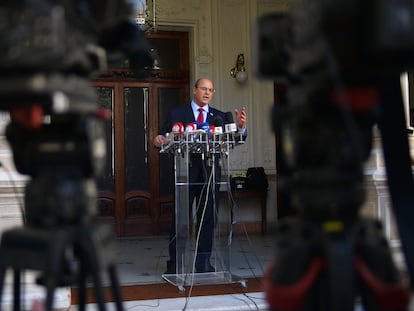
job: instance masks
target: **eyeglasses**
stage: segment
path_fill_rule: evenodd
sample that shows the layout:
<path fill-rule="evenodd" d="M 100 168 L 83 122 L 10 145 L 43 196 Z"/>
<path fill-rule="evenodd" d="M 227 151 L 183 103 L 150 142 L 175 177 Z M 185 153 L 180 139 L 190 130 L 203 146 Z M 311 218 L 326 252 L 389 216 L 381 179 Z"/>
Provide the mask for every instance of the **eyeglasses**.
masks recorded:
<path fill-rule="evenodd" d="M 215 93 L 215 89 L 204 87 L 197 87 L 199 86 L 195 87 L 203 91 L 204 92 L 209 91 L 211 93 Z"/>

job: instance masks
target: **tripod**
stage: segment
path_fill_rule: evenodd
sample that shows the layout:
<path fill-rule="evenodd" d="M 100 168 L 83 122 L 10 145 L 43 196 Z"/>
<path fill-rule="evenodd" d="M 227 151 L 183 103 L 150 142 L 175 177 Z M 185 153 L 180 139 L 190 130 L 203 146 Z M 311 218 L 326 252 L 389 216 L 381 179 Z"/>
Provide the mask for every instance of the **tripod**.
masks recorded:
<path fill-rule="evenodd" d="M 16 166 L 20 172 L 31 174 L 34 178 L 26 185 L 25 198 L 25 226 L 5 231 L 2 237 L 0 247 L 0 298 L 3 291 L 6 270 L 11 267 L 14 272 L 14 311 L 20 310 L 20 279 L 22 270 L 35 270 L 44 273 L 37 281 L 46 287 L 46 310 L 51 310 L 53 306 L 53 295 L 56 287 L 79 285 L 79 300 L 80 310 L 84 310 L 86 301 L 86 285 L 88 278 L 92 277 L 95 295 L 101 311 L 105 310 L 101 276 L 101 269 L 107 269 L 118 311 L 122 310 L 122 300 L 111 249 L 112 230 L 106 225 L 95 223 L 97 190 L 93 176 L 102 163 L 90 146 L 102 137 L 99 125 L 94 118 L 80 114 L 55 116 L 51 123 L 35 131 L 28 131 L 18 123 L 12 121 L 7 127 L 6 135 L 13 148 Z"/>
<path fill-rule="evenodd" d="M 109 253 L 107 246 L 112 236 L 105 226 L 100 226 L 86 223 L 66 228 L 56 228 L 45 231 L 31 228 L 16 228 L 5 232 L 2 237 L 0 249 L 0 296 L 3 292 L 6 269 L 11 267 L 14 272 L 13 311 L 21 310 L 20 292 L 21 272 L 25 269 L 43 271 L 43 276 L 40 281 L 46 288 L 46 299 L 45 306 L 46 310 L 52 310 L 55 288 L 59 286 L 67 286 L 76 282 L 71 275 L 67 275 L 67 262 L 65 262 L 65 253 L 68 249 L 73 247 L 79 260 L 79 274 L 77 278 L 77 284 L 79 288 L 79 310 L 85 310 L 87 277 L 91 275 L 94 283 L 94 292 L 100 311 L 105 310 L 104 297 L 101 276 L 101 268 L 106 267 L 109 275 L 117 310 L 123 310 L 121 294 L 114 263 L 106 257 Z"/>
<path fill-rule="evenodd" d="M 363 165 L 370 155 L 372 135 L 373 113 L 371 109 L 352 111 L 344 108 L 321 93 L 305 103 L 292 102 L 297 104 L 290 118 L 276 128 L 278 134 L 289 132 L 293 152 L 285 152 L 291 162 L 291 172 L 285 172 L 285 190 L 289 195 L 296 214 L 279 222 L 275 229 L 276 243 L 275 257 L 266 274 L 266 291 L 271 310 L 278 311 L 294 310 L 307 311 L 313 310 L 324 311 L 347 311 L 355 309 L 355 301 L 360 299 L 365 311 L 385 310 L 390 311 L 406 311 L 409 301 L 409 290 L 393 261 L 391 249 L 383 232 L 382 224 L 377 220 L 361 217 L 360 210 L 365 200 Z M 398 79 L 387 80 L 387 90 L 395 100 L 390 101 L 394 107 L 398 107 L 399 91 Z M 288 92 L 299 94 L 299 87 L 294 84 Z M 403 118 L 398 112 L 398 108 L 393 110 L 393 115 L 402 122 Z M 351 98 L 355 89 L 350 88 L 346 90 Z M 377 93 L 384 98 L 389 99 L 390 95 Z M 382 126 L 382 131 L 386 132 L 386 128 Z"/>
<path fill-rule="evenodd" d="M 120 292 L 113 262 L 109 257 L 111 251 L 107 249 L 111 236 L 109 228 L 95 223 L 97 200 L 97 191 L 94 181 L 104 170 L 106 153 L 112 151 L 107 147 L 104 130 L 99 119 L 110 118 L 98 105 L 96 93 L 87 78 L 106 69 L 110 62 L 116 62 L 128 58 L 131 69 L 143 76 L 143 68 L 152 68 L 154 60 L 143 34 L 130 19 L 133 13 L 131 5 L 125 1 L 34 1 L 24 1 L 17 3 L 0 3 L 0 12 L 3 22 L 0 32 L 1 58 L 0 109 L 10 112 L 11 120 L 6 130 L 6 136 L 12 150 L 15 165 L 18 172 L 33 177 L 26 187 L 24 227 L 4 232 L 0 246 L 0 294 L 2 293 L 6 270 L 11 267 L 14 271 L 14 308 L 19 311 L 20 275 L 22 270 L 38 270 L 44 273 L 39 282 L 47 287 L 46 310 L 52 309 L 53 292 L 56 286 L 80 285 L 80 310 L 84 309 L 87 277 L 92 276 L 95 286 L 95 293 L 100 309 L 104 310 L 102 287 L 100 273 L 101 268 L 108 269 L 118 309 L 122 310 Z"/>

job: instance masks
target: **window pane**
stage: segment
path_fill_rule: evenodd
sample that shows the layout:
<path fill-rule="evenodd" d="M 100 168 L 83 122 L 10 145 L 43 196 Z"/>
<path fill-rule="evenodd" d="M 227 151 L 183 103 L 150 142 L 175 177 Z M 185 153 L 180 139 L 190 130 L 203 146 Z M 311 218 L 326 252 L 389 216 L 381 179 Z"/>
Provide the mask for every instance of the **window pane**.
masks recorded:
<path fill-rule="evenodd" d="M 113 114 L 114 92 L 113 88 L 107 87 L 96 87 L 97 92 L 98 96 L 98 104 L 99 108 L 104 108 L 110 110 L 112 114 L 111 120 L 104 122 L 104 129 L 106 141 L 106 158 L 104 170 L 103 174 L 97 178 L 98 189 L 102 191 L 104 190 L 113 191 L 114 189 L 114 131 Z"/>
<path fill-rule="evenodd" d="M 148 88 L 134 88 L 124 88 L 125 122 L 125 154 L 126 176 L 126 192 L 137 190 L 149 191 L 148 147 L 147 135 L 148 127 L 147 120 Z"/>

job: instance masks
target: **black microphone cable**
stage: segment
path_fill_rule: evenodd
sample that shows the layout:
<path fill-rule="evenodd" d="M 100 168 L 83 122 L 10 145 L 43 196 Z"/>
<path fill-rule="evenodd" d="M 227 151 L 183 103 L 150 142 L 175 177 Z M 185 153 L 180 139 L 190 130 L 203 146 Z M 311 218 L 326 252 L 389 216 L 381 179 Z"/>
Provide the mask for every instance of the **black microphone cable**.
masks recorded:
<path fill-rule="evenodd" d="M 195 266 L 196 262 L 198 248 L 202 225 L 204 221 L 204 218 L 206 210 L 208 204 L 209 196 L 208 194 L 210 190 L 212 183 L 213 169 L 210 173 L 207 184 L 207 193 L 203 208 L 202 215 L 200 219 L 200 223 L 198 225 L 198 229 L 195 244 L 195 251 L 192 266 L 192 270 L 190 287 L 188 295 L 186 297 L 186 301 L 183 310 L 186 310 L 187 307 L 191 296 L 194 283 Z"/>

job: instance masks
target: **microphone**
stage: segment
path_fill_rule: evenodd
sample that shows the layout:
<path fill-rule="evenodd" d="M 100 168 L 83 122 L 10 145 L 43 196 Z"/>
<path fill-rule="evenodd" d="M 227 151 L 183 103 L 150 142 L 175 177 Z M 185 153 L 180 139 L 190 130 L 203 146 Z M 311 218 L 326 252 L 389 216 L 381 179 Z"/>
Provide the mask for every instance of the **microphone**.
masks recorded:
<path fill-rule="evenodd" d="M 235 132 L 237 131 L 237 127 L 235 123 L 234 124 L 233 116 L 231 112 L 226 112 L 225 115 L 225 132 L 227 133 L 231 132 Z"/>
<path fill-rule="evenodd" d="M 211 127 L 211 131 L 213 139 L 214 144 L 212 146 L 216 151 L 220 151 L 221 145 L 221 136 L 223 133 L 223 120 L 220 116 L 216 116 L 213 121 L 213 125 Z"/>
<path fill-rule="evenodd" d="M 172 123 L 171 132 L 167 133 L 166 136 L 168 143 L 176 142 L 180 139 L 179 136 L 181 136 L 183 132 L 184 128 L 182 123 L 180 122 L 170 122 Z"/>
<path fill-rule="evenodd" d="M 180 122 L 174 122 L 172 126 L 172 133 L 181 135 L 183 133 L 184 129 L 184 127 L 182 123 Z"/>
<path fill-rule="evenodd" d="M 163 152 L 165 152 L 170 149 L 174 148 L 175 144 L 180 140 L 180 136 L 182 135 L 183 131 L 183 125 L 181 122 L 177 122 L 171 121 L 166 125 L 167 129 L 169 127 L 171 128 L 171 132 L 168 132 L 165 134 L 166 142 L 161 148 Z"/>
<path fill-rule="evenodd" d="M 202 130 L 207 133 L 210 133 L 210 127 L 209 123 L 205 122 L 204 123 L 198 126 L 198 128 Z"/>
<path fill-rule="evenodd" d="M 193 123 L 190 123 L 186 124 L 185 128 L 185 132 L 187 133 L 191 133 L 195 131 L 197 129 L 197 125 L 194 121 Z"/>
<path fill-rule="evenodd" d="M 222 117 L 218 116 L 213 120 L 213 125 L 214 129 L 213 133 L 216 134 L 222 134 L 223 132 L 223 127 L 222 129 L 223 123 Z"/>

